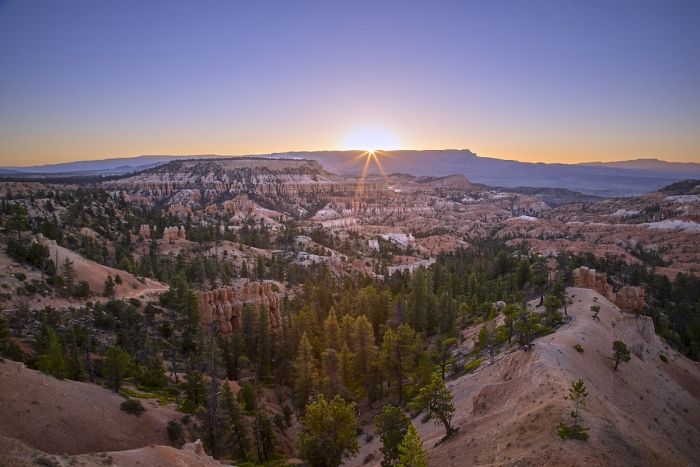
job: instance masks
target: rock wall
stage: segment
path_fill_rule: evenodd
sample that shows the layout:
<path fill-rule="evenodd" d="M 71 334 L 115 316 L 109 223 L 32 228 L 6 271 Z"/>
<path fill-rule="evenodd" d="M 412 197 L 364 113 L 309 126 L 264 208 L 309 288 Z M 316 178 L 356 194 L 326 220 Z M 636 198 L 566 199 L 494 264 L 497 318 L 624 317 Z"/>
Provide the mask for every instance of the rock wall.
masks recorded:
<path fill-rule="evenodd" d="M 616 294 L 615 303 L 622 311 L 629 312 L 640 312 L 643 308 L 645 304 L 645 293 L 643 287 L 627 286 L 623 286 Z"/>
<path fill-rule="evenodd" d="M 572 272 L 575 287 L 586 288 L 591 289 L 596 291 L 612 302 L 615 303 L 615 295 L 610 284 L 607 281 L 607 274 L 584 266 L 581 266 Z"/>
<path fill-rule="evenodd" d="M 271 282 L 247 282 L 242 287 L 228 286 L 198 293 L 201 318 L 206 327 L 214 322 L 221 333 L 228 334 L 242 327 L 241 321 L 243 306 L 248 304 L 261 307 L 268 312 L 270 328 L 274 329 L 279 327 L 281 323 L 280 308 L 280 300 L 273 290 Z"/>
<path fill-rule="evenodd" d="M 629 313 L 641 311 L 645 304 L 645 293 L 643 287 L 627 286 L 623 286 L 616 294 L 607 280 L 607 274 L 582 266 L 572 272 L 575 287 L 588 288 L 596 291 L 605 297 L 617 306 L 623 311 Z"/>

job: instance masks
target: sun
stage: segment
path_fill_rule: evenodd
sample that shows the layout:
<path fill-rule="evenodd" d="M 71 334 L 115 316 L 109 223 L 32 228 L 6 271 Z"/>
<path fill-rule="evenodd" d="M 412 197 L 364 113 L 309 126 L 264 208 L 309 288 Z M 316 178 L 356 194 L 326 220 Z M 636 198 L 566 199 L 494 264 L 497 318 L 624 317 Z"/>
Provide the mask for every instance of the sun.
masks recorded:
<path fill-rule="evenodd" d="M 381 150 L 392 150 L 401 149 L 402 145 L 397 137 L 390 132 L 382 128 L 372 127 L 354 129 L 346 135 L 342 143 L 343 150 L 361 150 L 373 154 Z"/>

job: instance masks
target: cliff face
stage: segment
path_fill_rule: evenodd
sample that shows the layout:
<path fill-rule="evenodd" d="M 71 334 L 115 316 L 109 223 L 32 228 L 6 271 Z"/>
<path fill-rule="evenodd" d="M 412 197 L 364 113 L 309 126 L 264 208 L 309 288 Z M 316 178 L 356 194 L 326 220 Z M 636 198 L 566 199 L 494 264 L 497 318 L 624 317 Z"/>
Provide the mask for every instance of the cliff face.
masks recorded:
<path fill-rule="evenodd" d="M 241 328 L 242 311 L 245 304 L 260 307 L 268 313 L 270 328 L 274 329 L 279 327 L 281 323 L 280 310 L 280 300 L 273 290 L 271 282 L 247 282 L 242 287 L 232 286 L 218 288 L 210 291 L 198 292 L 201 318 L 204 325 L 208 326 L 214 323 L 221 333 L 229 334 Z"/>
<path fill-rule="evenodd" d="M 316 161 L 300 160 L 282 160 L 262 158 L 224 158 L 213 160 L 176 161 L 127 178 L 106 182 L 102 185 L 114 195 L 121 194 L 130 202 L 147 205 L 152 205 L 164 202 L 186 206 L 198 206 L 229 200 L 240 195 L 250 195 L 266 201 L 270 204 L 301 205 L 313 204 L 314 198 L 351 195 L 357 192 L 358 182 L 349 181 L 327 172 Z M 364 183 L 364 195 L 375 194 L 386 189 L 383 185 Z"/>
<path fill-rule="evenodd" d="M 616 294 L 607 280 L 607 274 L 582 266 L 573 271 L 574 285 L 576 287 L 585 288 L 595 290 L 617 306 L 624 312 L 630 313 L 641 311 L 645 304 L 645 293 L 643 288 L 632 286 L 623 286 Z"/>

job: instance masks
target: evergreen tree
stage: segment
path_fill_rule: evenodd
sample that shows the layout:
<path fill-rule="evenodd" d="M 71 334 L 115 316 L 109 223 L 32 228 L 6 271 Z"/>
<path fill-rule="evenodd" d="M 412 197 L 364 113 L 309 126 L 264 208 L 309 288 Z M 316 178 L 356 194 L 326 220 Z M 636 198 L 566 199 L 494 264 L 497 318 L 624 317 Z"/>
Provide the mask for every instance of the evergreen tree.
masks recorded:
<path fill-rule="evenodd" d="M 382 467 L 390 467 L 397 464 L 399 456 L 399 447 L 406 434 L 411 423 L 407 416 L 397 407 L 388 405 L 383 407 L 382 411 L 374 419 L 375 431 L 379 437 L 382 443 L 381 451 L 383 455 L 383 459 L 381 463 Z"/>
<path fill-rule="evenodd" d="M 337 467 L 346 459 L 356 454 L 359 449 L 356 437 L 356 432 L 358 425 L 354 403 L 347 403 L 337 395 L 332 401 L 327 401 L 323 395 L 319 395 L 317 399 L 308 405 L 302 420 L 303 427 L 298 440 L 299 447 L 302 457 L 313 467 Z"/>
<path fill-rule="evenodd" d="M 456 430 L 452 427 L 451 422 L 455 409 L 453 402 L 453 394 L 439 374 L 434 373 L 429 383 L 421 389 L 418 396 L 411 404 L 411 409 L 417 411 L 424 411 L 429 419 L 433 419 L 436 424 L 442 424 L 446 431 L 446 437 L 450 437 Z"/>
<path fill-rule="evenodd" d="M 297 356 L 294 365 L 295 378 L 294 387 L 294 392 L 295 406 L 301 414 L 312 395 L 315 385 L 316 377 L 316 372 L 312 346 L 305 332 L 301 339 Z"/>
<path fill-rule="evenodd" d="M 75 272 L 74 271 L 73 262 L 70 258 L 66 256 L 63 261 L 61 266 L 61 270 L 62 276 L 66 285 L 66 287 L 69 292 L 73 290 Z"/>
<path fill-rule="evenodd" d="M 249 448 L 248 431 L 247 423 L 245 418 L 243 409 L 240 404 L 235 398 L 228 384 L 225 381 L 222 385 L 223 389 L 223 400 L 222 404 L 224 413 L 227 418 L 227 423 L 230 428 L 232 437 L 232 450 L 236 456 L 244 458 Z"/>
<path fill-rule="evenodd" d="M 106 353 L 106 357 L 104 362 L 103 371 L 109 385 L 115 392 L 119 392 L 124 379 L 131 371 L 133 363 L 130 355 L 119 346 L 112 346 Z"/>
<path fill-rule="evenodd" d="M 39 357 L 37 361 L 37 368 L 41 371 L 63 380 L 67 375 L 67 370 L 63 347 L 61 341 L 53 329 L 49 328 L 45 346 L 45 349 Z"/>
<path fill-rule="evenodd" d="M 340 333 L 340 326 L 335 311 L 332 307 L 323 324 L 324 332 L 325 347 L 328 349 L 332 349 L 339 353 L 341 348 Z"/>
<path fill-rule="evenodd" d="M 270 329 L 269 314 L 262 306 L 258 308 L 258 321 L 256 337 L 257 359 L 258 359 L 257 374 L 259 380 L 265 381 L 266 377 L 270 376 L 272 372 L 273 358 L 273 342 Z"/>
<path fill-rule="evenodd" d="M 630 351 L 626 344 L 623 341 L 617 340 L 613 342 L 613 348 L 615 362 L 614 369 L 616 372 L 620 362 L 628 362 L 630 359 Z"/>
<path fill-rule="evenodd" d="M 415 367 L 417 354 L 420 349 L 420 341 L 414 330 L 408 324 L 402 324 L 395 330 L 391 328 L 385 333 L 382 343 L 381 354 L 382 365 L 393 379 L 396 384 L 397 403 L 402 404 L 404 397 L 404 388 L 409 372 Z"/>
<path fill-rule="evenodd" d="M 105 279 L 104 286 L 104 290 L 103 295 L 106 297 L 112 298 L 113 299 L 115 295 L 115 284 L 114 280 L 111 275 L 112 274 L 108 274 L 107 278 Z"/>
<path fill-rule="evenodd" d="M 424 449 L 422 441 L 417 431 L 413 425 L 409 423 L 409 426 L 406 435 L 402 441 L 398 448 L 399 456 L 397 467 L 428 467 L 427 455 Z"/>
<path fill-rule="evenodd" d="M 558 430 L 559 436 L 563 439 L 579 439 L 584 441 L 588 439 L 588 428 L 581 423 L 581 418 L 580 409 L 584 406 L 588 394 L 584 382 L 580 379 L 572 382 L 569 391 L 569 395 L 564 398 L 571 400 L 574 405 L 574 409 L 570 414 L 573 420 L 573 424 L 560 423 Z"/>

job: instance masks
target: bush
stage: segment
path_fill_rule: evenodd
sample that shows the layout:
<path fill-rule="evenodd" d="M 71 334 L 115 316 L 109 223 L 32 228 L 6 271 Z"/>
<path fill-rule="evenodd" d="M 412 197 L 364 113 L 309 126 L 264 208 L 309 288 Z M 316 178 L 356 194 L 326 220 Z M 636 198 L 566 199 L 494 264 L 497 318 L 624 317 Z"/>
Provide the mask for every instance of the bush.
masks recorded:
<path fill-rule="evenodd" d="M 133 415 L 140 416 L 145 410 L 145 409 L 139 400 L 130 398 L 123 401 L 120 405 L 121 410 Z"/>
<path fill-rule="evenodd" d="M 580 353 L 583 353 L 584 351 L 583 347 L 579 344 L 577 342 L 577 344 L 573 346 L 576 351 Z"/>
<path fill-rule="evenodd" d="M 558 428 L 558 433 L 561 439 L 574 439 L 586 441 L 589 437 L 588 430 L 585 426 L 579 425 L 572 425 L 561 422 Z"/>
<path fill-rule="evenodd" d="M 174 420 L 168 422 L 166 430 L 170 443 L 174 445 L 182 439 L 183 432 L 182 425 Z"/>
<path fill-rule="evenodd" d="M 27 277 L 25 273 L 21 272 L 18 272 L 14 274 L 14 276 L 18 281 L 22 281 L 26 280 Z"/>
<path fill-rule="evenodd" d="M 91 291 L 88 282 L 84 280 L 81 280 L 75 285 L 71 291 L 71 295 L 75 297 L 82 298 L 87 297 L 91 295 Z"/>
<path fill-rule="evenodd" d="M 474 371 L 482 365 L 483 359 L 476 359 L 469 363 L 464 366 L 464 371 L 468 373 L 470 373 Z"/>
<path fill-rule="evenodd" d="M 662 354 L 659 354 L 659 358 L 665 363 L 668 363 L 668 359 L 666 355 Z"/>

